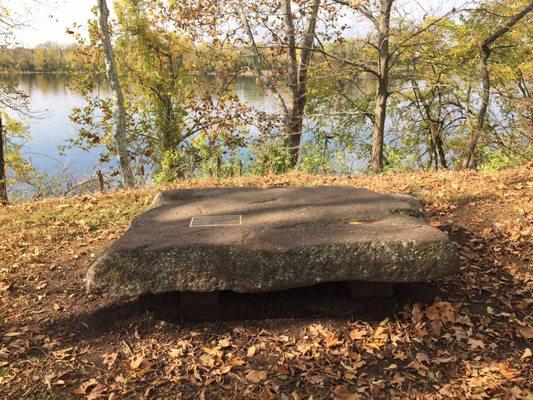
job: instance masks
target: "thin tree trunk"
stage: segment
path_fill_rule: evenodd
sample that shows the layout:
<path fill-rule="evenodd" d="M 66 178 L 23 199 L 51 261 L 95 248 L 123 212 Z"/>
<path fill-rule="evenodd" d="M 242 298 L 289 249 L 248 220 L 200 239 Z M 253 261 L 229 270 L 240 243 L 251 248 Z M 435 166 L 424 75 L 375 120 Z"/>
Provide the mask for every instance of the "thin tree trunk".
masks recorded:
<path fill-rule="evenodd" d="M 371 168 L 374 173 L 378 173 L 382 171 L 383 165 L 384 141 L 384 136 L 387 107 L 387 99 L 388 95 L 387 90 L 387 83 L 380 79 L 378 81 L 376 104 L 374 112 L 374 125 L 372 139 L 372 164 Z"/>
<path fill-rule="evenodd" d="M 290 158 L 290 164 L 292 168 L 296 167 L 299 160 L 300 146 L 303 127 L 303 113 L 299 108 L 298 104 L 294 104 L 292 110 L 290 118 L 288 122 L 287 131 L 287 137 L 285 141 L 286 146 L 289 150 Z"/>
<path fill-rule="evenodd" d="M 533 8 L 533 0 L 526 7 L 516 14 L 502 27 L 482 42 L 480 46 L 480 64 L 482 77 L 483 87 L 482 104 L 478 116 L 475 131 L 474 131 L 469 144 L 467 154 L 465 158 L 463 166 L 466 168 L 471 168 L 475 167 L 475 154 L 478 143 L 483 133 L 485 122 L 490 100 L 490 93 L 491 87 L 490 76 L 488 68 L 488 63 L 491 51 L 490 45 L 506 33 L 517 23 L 529 13 Z"/>
<path fill-rule="evenodd" d="M 311 10 L 308 14 L 306 25 L 304 30 L 299 61 L 297 54 L 298 47 L 296 41 L 295 26 L 291 10 L 292 0 L 284 0 L 280 2 L 284 15 L 283 20 L 289 59 L 288 84 L 291 93 L 290 99 L 286 100 L 272 79 L 264 74 L 262 70 L 261 57 L 248 17 L 245 11 L 243 1 L 239 0 L 238 11 L 243 24 L 244 30 L 250 41 L 253 65 L 259 78 L 267 88 L 273 91 L 280 105 L 283 115 L 285 134 L 285 145 L 290 152 L 291 166 L 295 167 L 299 160 L 301 139 L 303 126 L 303 118 L 307 101 L 308 72 L 311 58 L 314 51 L 314 45 L 318 15 L 321 0 L 313 0 L 310 6 Z"/>
<path fill-rule="evenodd" d="M 432 116 L 431 108 L 426 99 L 421 92 L 418 83 L 412 75 L 411 80 L 412 89 L 415 96 L 415 102 L 421 116 L 423 118 L 427 120 L 429 124 L 429 132 L 428 134 L 434 154 L 436 160 L 440 161 L 441 166 L 446 169 L 448 168 L 444 148 L 444 144 L 441 135 L 443 121 L 439 119 L 437 122 Z M 436 162 L 436 169 L 438 169 L 438 165 Z"/>
<path fill-rule="evenodd" d="M 98 169 L 96 173 L 99 182 L 100 192 L 103 193 L 105 192 L 105 184 L 104 177 L 100 169 Z"/>
<path fill-rule="evenodd" d="M 133 188 L 135 184 L 132 170 L 130 157 L 127 146 L 126 129 L 126 113 L 124 103 L 124 99 L 118 76 L 115 59 L 108 27 L 109 10 L 107 6 L 106 0 L 97 0 L 99 13 L 99 25 L 102 36 L 103 47 L 105 58 L 106 72 L 110 88 L 113 94 L 113 98 L 115 111 L 115 146 L 125 185 L 128 188 Z"/>
<path fill-rule="evenodd" d="M 435 142 L 441 166 L 445 169 L 447 169 L 448 168 L 445 151 L 444 150 L 444 144 L 441 135 L 441 129 L 438 129 L 435 133 Z"/>
<path fill-rule="evenodd" d="M 7 183 L 7 176 L 5 164 L 4 149 L 4 139 L 3 124 L 2 115 L 0 115 L 0 204 L 8 204 Z"/>
<path fill-rule="evenodd" d="M 291 95 L 291 99 L 286 118 L 286 134 L 285 143 L 290 155 L 290 162 L 292 167 L 296 167 L 299 156 L 299 149 L 302 125 L 300 121 L 299 100 L 299 73 L 298 64 L 294 23 L 292 13 L 292 8 L 291 4 L 292 0 L 284 0 L 283 4 L 284 24 L 287 43 L 287 48 L 289 55 L 289 69 L 288 73 L 289 87 Z M 306 51 L 304 48 L 302 51 Z"/>
<path fill-rule="evenodd" d="M 390 21 L 392 6 L 394 0 L 381 0 L 380 16 L 377 25 L 378 32 L 379 64 L 379 74 L 376 93 L 376 100 L 374 112 L 374 125 L 372 139 L 372 163 L 371 167 L 374 174 L 382 171 L 383 165 L 385 122 L 387 113 L 387 104 L 389 92 L 389 63 L 390 59 L 389 44 Z"/>
<path fill-rule="evenodd" d="M 290 64 L 289 71 L 289 84 L 292 96 L 289 117 L 287 123 L 287 135 L 286 144 L 289 149 L 291 157 L 291 167 L 295 167 L 299 160 L 301 139 L 302 135 L 304 114 L 307 103 L 308 79 L 308 75 L 311 58 L 313 54 L 317 20 L 320 6 L 320 0 L 313 0 L 305 28 L 299 63 L 297 61 L 297 55 L 293 18 L 292 20 L 291 0 L 284 0 L 284 17 L 285 31 L 287 38 Z"/>
<path fill-rule="evenodd" d="M 469 144 L 467 155 L 464 162 L 464 168 L 473 168 L 475 165 L 475 159 L 474 157 L 477 146 L 482 134 L 490 100 L 490 92 L 491 88 L 490 83 L 490 77 L 488 69 L 488 60 L 490 56 L 490 50 L 488 46 L 484 46 L 482 45 L 480 49 L 481 56 L 480 57 L 480 62 L 482 78 L 483 91 L 481 107 L 479 112 L 475 129 Z"/>

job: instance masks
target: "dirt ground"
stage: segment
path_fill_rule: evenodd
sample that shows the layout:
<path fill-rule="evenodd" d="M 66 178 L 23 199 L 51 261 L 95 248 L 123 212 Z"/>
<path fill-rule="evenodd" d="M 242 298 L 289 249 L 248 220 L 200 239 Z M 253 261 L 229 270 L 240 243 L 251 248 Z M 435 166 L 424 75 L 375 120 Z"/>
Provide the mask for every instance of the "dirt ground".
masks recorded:
<path fill-rule="evenodd" d="M 278 176 L 254 177 L 215 182 L 206 180 L 183 183 L 174 187 L 248 185 L 264 187 L 284 185 L 348 184 L 384 192 L 409 193 L 422 199 L 431 224 L 447 232 L 461 253 L 462 273 L 431 283 L 400 285 L 394 298 L 351 299 L 345 287 L 335 283 L 256 296 L 223 292 L 221 306 L 182 308 L 175 293 L 122 300 L 85 295 L 83 278 L 88 267 L 103 249 L 126 230 L 131 220 L 148 206 L 155 191 L 143 190 L 28 202 L 0 208 L 0 399 L 328 399 L 345 400 L 372 399 L 533 399 L 532 339 L 533 335 L 532 227 L 533 223 L 533 164 L 521 168 L 490 174 L 470 172 L 442 172 L 343 178 L 294 174 Z"/>

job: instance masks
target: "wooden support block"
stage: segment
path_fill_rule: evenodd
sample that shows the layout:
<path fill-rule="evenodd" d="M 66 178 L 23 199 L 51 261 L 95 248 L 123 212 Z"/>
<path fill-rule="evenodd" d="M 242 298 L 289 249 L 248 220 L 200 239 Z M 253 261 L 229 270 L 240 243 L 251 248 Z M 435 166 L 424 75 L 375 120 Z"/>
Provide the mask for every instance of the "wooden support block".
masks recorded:
<path fill-rule="evenodd" d="M 374 297 L 392 297 L 394 293 L 394 284 L 385 282 L 370 282 L 352 281 L 346 282 L 346 283 L 350 291 L 350 293 L 353 298 Z"/>
<path fill-rule="evenodd" d="M 215 291 L 211 292 L 180 292 L 180 304 L 184 306 L 199 306 L 218 305 L 219 295 L 219 291 Z"/>

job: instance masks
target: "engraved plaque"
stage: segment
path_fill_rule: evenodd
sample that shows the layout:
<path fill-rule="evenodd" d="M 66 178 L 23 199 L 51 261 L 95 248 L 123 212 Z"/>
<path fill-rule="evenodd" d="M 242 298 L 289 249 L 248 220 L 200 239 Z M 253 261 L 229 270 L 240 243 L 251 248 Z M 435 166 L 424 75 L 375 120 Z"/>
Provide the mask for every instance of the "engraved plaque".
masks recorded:
<path fill-rule="evenodd" d="M 226 226 L 241 225 L 242 221 L 242 215 L 214 215 L 210 216 L 208 215 L 202 216 L 196 216 L 192 218 L 190 223 L 190 227 L 196 227 L 219 226 Z"/>

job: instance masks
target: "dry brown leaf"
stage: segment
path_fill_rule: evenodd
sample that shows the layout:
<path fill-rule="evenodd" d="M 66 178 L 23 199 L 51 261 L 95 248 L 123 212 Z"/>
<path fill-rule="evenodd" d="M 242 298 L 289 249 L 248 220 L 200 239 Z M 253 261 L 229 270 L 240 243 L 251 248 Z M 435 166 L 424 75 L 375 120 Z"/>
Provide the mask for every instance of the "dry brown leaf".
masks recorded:
<path fill-rule="evenodd" d="M 521 357 L 522 360 L 524 360 L 531 357 L 532 356 L 532 352 L 530 348 L 526 348 L 522 356 Z"/>
<path fill-rule="evenodd" d="M 9 332 L 4 334 L 3 336 L 6 337 L 14 337 L 18 336 L 23 335 L 23 332 L 13 331 L 15 332 Z"/>
<path fill-rule="evenodd" d="M 424 313 L 429 320 L 435 320 L 440 319 L 440 315 L 438 309 L 434 306 L 429 306 L 424 312 Z"/>
<path fill-rule="evenodd" d="M 255 355 L 256 351 L 256 347 L 254 346 L 250 346 L 247 351 L 247 356 L 249 357 L 253 357 Z"/>
<path fill-rule="evenodd" d="M 91 380 L 84 382 L 78 387 L 72 391 L 76 394 L 84 395 L 86 394 L 90 391 L 92 387 L 95 387 L 98 383 L 99 382 L 95 379 L 91 379 Z"/>
<path fill-rule="evenodd" d="M 345 385 L 338 385 L 333 392 L 333 396 L 334 400 L 360 400 L 363 398 L 362 397 L 349 391 L 348 387 Z"/>
<path fill-rule="evenodd" d="M 508 379 L 512 379 L 520 375 L 522 373 L 521 372 L 515 369 L 510 368 L 509 366 L 504 363 L 503 363 L 501 364 L 500 365 L 500 371 L 502 375 Z"/>
<path fill-rule="evenodd" d="M 328 333 L 324 340 L 325 343 L 327 348 L 337 347 L 343 344 L 343 341 L 338 339 L 335 337 L 333 332 L 328 332 Z"/>
<path fill-rule="evenodd" d="M 220 340 L 218 344 L 219 344 L 220 348 L 223 349 L 228 347 L 232 344 L 231 343 L 229 338 L 225 338 L 221 340 Z"/>
<path fill-rule="evenodd" d="M 517 328 L 517 329 L 521 336 L 525 338 L 526 339 L 532 339 L 533 337 L 533 327 L 519 325 Z"/>
<path fill-rule="evenodd" d="M 224 365 L 226 366 L 222 366 L 220 370 L 221 374 L 226 374 L 230 372 L 232 368 L 232 366 L 230 365 Z"/>
<path fill-rule="evenodd" d="M 485 345 L 483 341 L 470 338 L 468 339 L 468 343 L 471 349 L 474 350 L 478 348 L 484 349 L 485 347 Z"/>
<path fill-rule="evenodd" d="M 203 354 L 199 359 L 201 364 L 205 366 L 210 368 L 214 367 L 215 363 L 215 362 L 214 358 L 207 354 Z"/>
<path fill-rule="evenodd" d="M 100 398 L 102 398 L 107 389 L 104 385 L 103 385 L 99 383 L 93 387 L 90 391 L 90 393 L 86 394 L 86 399 L 89 400 L 94 400 Z"/>
<path fill-rule="evenodd" d="M 118 357 L 118 354 L 116 353 L 113 353 L 109 354 L 104 354 L 103 357 L 103 363 L 108 366 L 108 370 L 109 368 L 110 370 L 115 363 Z"/>
<path fill-rule="evenodd" d="M 349 335 L 352 340 L 359 340 L 366 336 L 367 332 L 364 330 L 353 329 L 350 333 Z"/>
<path fill-rule="evenodd" d="M 131 370 L 135 371 L 139 369 L 142 365 L 143 369 L 148 369 L 150 365 L 149 361 L 143 356 L 145 355 L 137 355 L 132 358 L 130 362 L 130 366 Z"/>
<path fill-rule="evenodd" d="M 249 382 L 256 383 L 256 384 L 266 379 L 268 375 L 268 372 L 266 371 L 251 370 L 246 374 L 246 378 Z"/>

